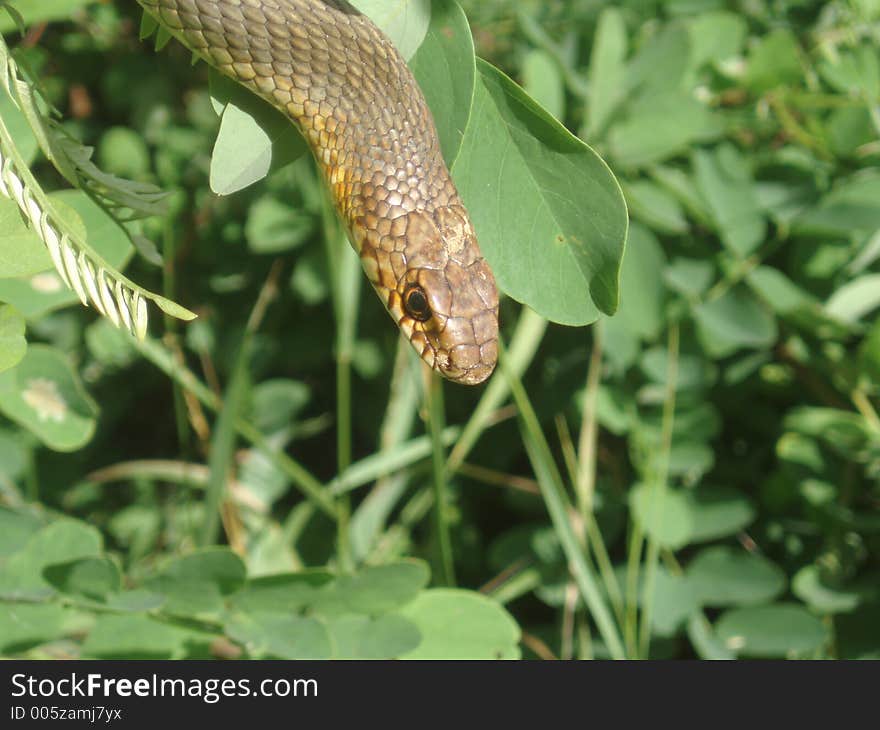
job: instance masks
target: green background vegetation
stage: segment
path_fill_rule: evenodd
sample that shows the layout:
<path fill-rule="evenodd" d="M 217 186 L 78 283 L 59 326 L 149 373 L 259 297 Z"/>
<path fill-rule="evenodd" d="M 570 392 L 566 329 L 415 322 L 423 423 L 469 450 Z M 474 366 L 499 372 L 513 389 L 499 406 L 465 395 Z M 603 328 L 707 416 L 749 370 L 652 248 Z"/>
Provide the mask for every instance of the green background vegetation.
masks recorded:
<path fill-rule="evenodd" d="M 19 66 L 63 116 L 62 129 L 90 147 L 100 169 L 138 185 L 108 184 L 144 201 L 152 185 L 170 192 L 163 215 L 138 216 L 121 228 L 42 157 L 12 99 L 0 89 L 0 117 L 56 210 L 108 266 L 199 315 L 187 324 L 151 309 L 150 337 L 141 343 L 77 303 L 12 201 L 0 197 L 0 653 L 28 657 L 789 657 L 880 658 L 880 322 L 880 1 L 870 0 L 463 1 L 480 61 L 475 65 L 464 18 L 455 2 L 399 2 L 411 14 L 392 32 L 416 54 L 410 61 L 438 118 L 444 150 L 504 290 L 502 366 L 486 388 L 467 389 L 426 378 L 361 275 L 308 159 L 294 137 L 277 136 L 271 115 L 261 121 L 266 147 L 249 141 L 262 108 L 222 84 L 174 41 L 156 52 L 135 2 L 12 0 L 28 26 L 23 36 L 4 15 L 0 26 Z M 615 315 L 616 279 L 626 225 L 617 185 L 597 156 L 572 135 L 591 145 L 620 181 L 630 218 Z M 485 182 L 502 168 L 506 175 L 487 194 Z M 544 112 L 494 68 L 522 85 Z M 437 29 L 456 27 L 455 43 Z"/>

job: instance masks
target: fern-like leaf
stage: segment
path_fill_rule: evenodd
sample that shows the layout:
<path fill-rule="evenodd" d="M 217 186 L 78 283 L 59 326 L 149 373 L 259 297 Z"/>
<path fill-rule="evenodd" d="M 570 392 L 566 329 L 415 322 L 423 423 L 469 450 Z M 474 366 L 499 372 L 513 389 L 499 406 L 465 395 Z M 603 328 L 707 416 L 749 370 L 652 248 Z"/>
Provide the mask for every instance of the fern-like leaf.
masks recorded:
<path fill-rule="evenodd" d="M 196 315 L 178 304 L 135 284 L 110 265 L 65 221 L 32 175 L 0 115 L 0 193 L 16 202 L 24 218 L 44 243 L 61 278 L 74 291 L 85 306 L 92 306 L 119 327 L 123 327 L 139 339 L 145 338 L 148 324 L 147 299 L 168 315 L 184 320 L 192 320 Z M 21 76 L 17 65 L 0 36 L 0 84 L 27 119 L 43 151 L 65 178 L 88 194 L 112 216 L 119 219 L 114 213 L 126 209 L 137 215 L 161 214 L 163 193 L 155 186 L 124 180 L 102 172 L 91 161 L 91 151 L 66 134 L 40 110 L 40 97 L 34 86 Z"/>

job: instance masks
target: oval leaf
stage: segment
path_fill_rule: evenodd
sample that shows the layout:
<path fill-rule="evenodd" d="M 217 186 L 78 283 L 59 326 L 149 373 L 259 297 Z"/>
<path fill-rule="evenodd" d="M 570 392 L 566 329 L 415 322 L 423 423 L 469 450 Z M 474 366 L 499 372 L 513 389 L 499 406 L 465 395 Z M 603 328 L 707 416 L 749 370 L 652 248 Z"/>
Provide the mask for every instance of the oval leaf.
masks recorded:
<path fill-rule="evenodd" d="M 501 605 L 481 595 L 468 591 L 449 589 L 436 589 L 422 592 L 418 598 L 402 610 L 401 614 L 412 621 L 422 633 L 422 641 L 418 648 L 406 654 L 401 658 L 412 659 L 512 659 L 520 657 L 517 646 L 520 632 L 516 623 Z"/>
<path fill-rule="evenodd" d="M 58 350 L 42 345 L 32 345 L 16 368 L 0 374 L 0 412 L 32 432 L 49 447 L 58 451 L 73 451 L 85 445 L 92 437 L 96 423 L 97 407 L 84 390 L 78 376 L 65 356 Z"/>
<path fill-rule="evenodd" d="M 431 24 L 424 41 L 409 64 L 423 92 L 434 119 L 445 160 L 450 167 L 458 156 L 473 105 L 476 71 L 473 40 L 467 19 L 457 2 L 453 0 L 435 0 L 432 4 Z"/>
<path fill-rule="evenodd" d="M 24 318 L 15 308 L 9 305 L 0 305 L 0 373 L 18 364 L 25 355 L 27 348 L 27 343 L 24 336 L 25 330 Z"/>
<path fill-rule="evenodd" d="M 762 657 L 798 656 L 819 650 L 828 637 L 823 622 L 801 606 L 790 604 L 775 605 L 735 609 L 727 612 L 719 619 L 715 631 L 727 647 L 743 656 Z"/>
<path fill-rule="evenodd" d="M 784 572 L 772 562 L 761 556 L 731 549 L 727 547 L 713 547 L 702 551 L 688 566 L 687 575 L 702 604 L 714 606 L 758 604 L 772 600 L 785 589 L 786 581 Z"/>
<path fill-rule="evenodd" d="M 616 180 L 599 155 L 564 128 L 503 73 L 481 60 L 473 110 L 462 148 L 453 169 L 454 178 L 471 215 L 483 251 L 503 291 L 554 322 L 579 326 L 595 321 L 600 311 L 613 315 L 618 303 L 618 281 L 628 222 L 623 195 Z"/>

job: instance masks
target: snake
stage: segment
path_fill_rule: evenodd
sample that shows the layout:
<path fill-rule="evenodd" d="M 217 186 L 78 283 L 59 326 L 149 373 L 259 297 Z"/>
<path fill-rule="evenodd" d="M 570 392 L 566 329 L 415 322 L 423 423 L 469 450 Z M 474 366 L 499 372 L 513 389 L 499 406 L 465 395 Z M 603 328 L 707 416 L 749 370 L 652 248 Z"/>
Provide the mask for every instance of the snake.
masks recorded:
<path fill-rule="evenodd" d="M 444 160 L 434 119 L 418 83 L 397 48 L 374 23 L 345 0 L 137 0 L 167 31 L 210 65 L 273 105 L 297 125 L 311 150 L 366 275 L 405 337 L 429 367 L 451 381 L 473 386 L 491 376 L 497 362 L 499 297 L 493 272 L 481 252 L 471 219 Z"/>

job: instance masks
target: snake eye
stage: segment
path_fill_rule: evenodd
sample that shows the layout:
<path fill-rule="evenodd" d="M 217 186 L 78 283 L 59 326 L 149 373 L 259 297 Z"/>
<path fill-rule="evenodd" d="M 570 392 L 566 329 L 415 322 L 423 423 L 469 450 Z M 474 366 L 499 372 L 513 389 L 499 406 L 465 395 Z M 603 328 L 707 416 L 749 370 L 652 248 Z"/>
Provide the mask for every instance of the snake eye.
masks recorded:
<path fill-rule="evenodd" d="M 426 296 L 423 290 L 417 286 L 413 286 L 404 294 L 404 303 L 407 314 L 419 322 L 424 322 L 430 319 L 431 315 L 430 307 Z"/>

